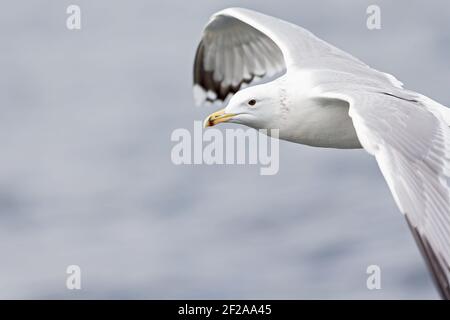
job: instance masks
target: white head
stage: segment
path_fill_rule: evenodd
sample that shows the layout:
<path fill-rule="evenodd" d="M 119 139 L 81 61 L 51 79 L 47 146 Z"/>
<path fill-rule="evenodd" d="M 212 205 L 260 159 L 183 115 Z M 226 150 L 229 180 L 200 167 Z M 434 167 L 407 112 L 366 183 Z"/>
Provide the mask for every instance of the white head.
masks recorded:
<path fill-rule="evenodd" d="M 228 122 L 242 124 L 257 129 L 269 129 L 278 127 L 276 120 L 280 110 L 280 98 L 279 87 L 272 82 L 269 82 L 240 90 L 231 98 L 228 104 L 225 108 L 213 113 L 206 118 L 204 122 L 205 127 L 213 126 L 222 122 Z"/>

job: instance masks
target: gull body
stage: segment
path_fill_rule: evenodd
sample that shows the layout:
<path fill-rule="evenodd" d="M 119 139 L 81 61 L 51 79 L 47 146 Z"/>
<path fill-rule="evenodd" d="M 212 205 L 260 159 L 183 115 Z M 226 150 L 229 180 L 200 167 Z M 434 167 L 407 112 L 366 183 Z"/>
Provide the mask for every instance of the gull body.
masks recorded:
<path fill-rule="evenodd" d="M 396 203 L 403 214 L 427 263 L 441 296 L 450 300 L 450 112 L 448 108 L 423 95 L 403 88 L 403 84 L 391 75 L 374 69 L 358 59 L 318 38 L 308 31 L 294 24 L 250 10 L 238 8 L 230 8 L 214 14 L 206 26 L 197 50 L 194 66 L 194 98 L 198 104 L 219 104 L 226 107 L 206 117 L 205 126 L 211 126 L 224 122 L 238 123 L 257 129 L 278 129 L 280 139 L 317 147 L 342 148 L 363 148 L 376 159 Z"/>

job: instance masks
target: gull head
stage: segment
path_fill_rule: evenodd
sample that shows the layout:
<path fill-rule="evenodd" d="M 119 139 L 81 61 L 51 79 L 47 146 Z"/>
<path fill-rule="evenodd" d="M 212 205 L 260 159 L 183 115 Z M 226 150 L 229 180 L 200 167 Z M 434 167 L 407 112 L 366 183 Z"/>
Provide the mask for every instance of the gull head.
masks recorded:
<path fill-rule="evenodd" d="M 204 127 L 209 127 L 217 124 L 226 122 L 242 124 L 257 129 L 266 129 L 273 128 L 273 122 L 276 117 L 279 101 L 279 96 L 277 92 L 277 88 L 271 83 L 266 83 L 243 89 L 237 92 L 229 101 L 228 105 L 223 109 L 217 111 L 208 116 L 204 122 Z"/>

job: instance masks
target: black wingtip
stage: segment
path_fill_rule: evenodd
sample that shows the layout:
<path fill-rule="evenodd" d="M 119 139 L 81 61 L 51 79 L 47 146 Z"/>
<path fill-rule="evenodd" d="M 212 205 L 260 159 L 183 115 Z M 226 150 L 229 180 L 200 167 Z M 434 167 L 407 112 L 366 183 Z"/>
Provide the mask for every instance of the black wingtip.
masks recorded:
<path fill-rule="evenodd" d="M 450 300 L 450 284 L 445 267 L 450 271 L 450 266 L 444 265 L 443 267 L 442 263 L 443 259 L 439 259 L 436 252 L 434 251 L 429 242 L 411 223 L 406 215 L 405 215 L 408 225 L 416 241 L 429 269 L 431 272 L 433 280 L 437 288 L 442 299 Z"/>

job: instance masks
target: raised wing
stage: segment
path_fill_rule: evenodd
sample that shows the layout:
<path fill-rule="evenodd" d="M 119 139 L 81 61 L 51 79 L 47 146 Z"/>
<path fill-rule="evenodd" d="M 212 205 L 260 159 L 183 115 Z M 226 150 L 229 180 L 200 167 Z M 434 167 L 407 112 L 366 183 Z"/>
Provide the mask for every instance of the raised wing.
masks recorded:
<path fill-rule="evenodd" d="M 450 130 L 439 109 L 444 107 L 420 95 L 398 91 L 387 92 L 362 87 L 341 89 L 333 93 L 328 93 L 327 96 L 346 100 L 350 105 L 349 112 L 362 146 L 375 157 L 399 208 L 404 214 L 433 274 L 433 276 L 443 298 L 450 299 L 450 151 Z"/>
<path fill-rule="evenodd" d="M 253 84 L 255 80 L 262 80 L 269 79 L 282 74 L 292 66 L 301 67 L 307 65 L 311 59 L 330 58 L 345 59 L 353 62 L 358 65 L 365 66 L 361 61 L 321 40 L 308 31 L 291 23 L 250 10 L 238 8 L 231 8 L 219 12 L 212 16 L 209 22 L 204 29 L 202 38 L 198 46 L 194 64 L 194 95 L 197 105 L 218 101 L 223 102 L 246 84 Z"/>

